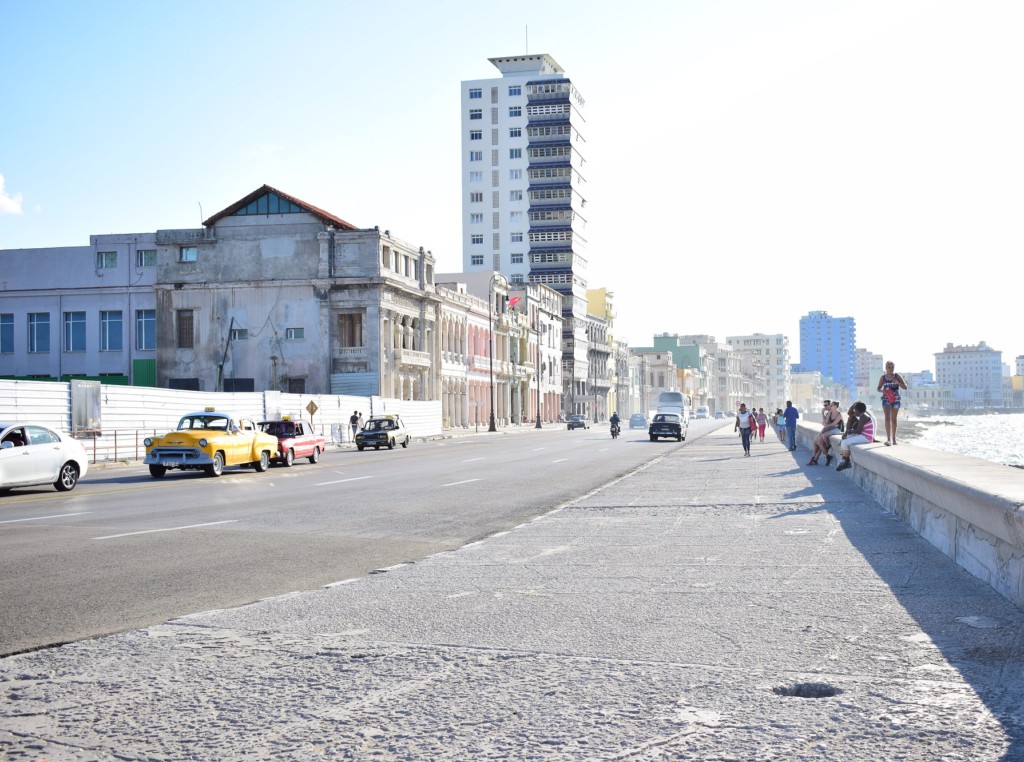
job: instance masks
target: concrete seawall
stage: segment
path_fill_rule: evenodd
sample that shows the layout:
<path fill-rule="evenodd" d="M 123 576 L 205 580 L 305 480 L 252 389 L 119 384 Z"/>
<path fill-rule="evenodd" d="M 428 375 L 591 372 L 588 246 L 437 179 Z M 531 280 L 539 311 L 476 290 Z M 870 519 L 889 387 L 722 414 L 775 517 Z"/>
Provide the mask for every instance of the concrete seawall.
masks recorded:
<path fill-rule="evenodd" d="M 843 472 L 876 500 L 967 571 L 985 582 L 1018 606 L 1024 608 L 1024 471 L 976 458 L 935 451 L 902 443 L 897 447 L 887 447 L 881 442 L 853 447 L 853 468 Z M 809 450 L 821 427 L 798 422 L 797 441 Z M 832 440 L 837 457 L 840 437 L 835 435 Z"/>

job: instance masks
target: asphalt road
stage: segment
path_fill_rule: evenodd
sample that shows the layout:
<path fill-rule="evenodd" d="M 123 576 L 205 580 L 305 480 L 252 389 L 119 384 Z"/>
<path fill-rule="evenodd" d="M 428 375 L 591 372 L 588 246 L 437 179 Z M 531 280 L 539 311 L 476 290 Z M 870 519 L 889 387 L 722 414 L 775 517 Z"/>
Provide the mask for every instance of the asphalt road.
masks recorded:
<path fill-rule="evenodd" d="M 155 481 L 142 466 L 94 469 L 71 494 L 61 494 L 47 488 L 17 490 L 0 497 L 0 656 L 156 624 L 187 614 L 242 605 L 262 598 L 323 586 L 455 548 L 521 524 L 687 443 L 649 442 L 645 431 L 628 429 L 614 442 L 600 425 L 584 432 L 553 428 L 413 443 L 408 449 L 328 452 L 316 466 L 302 460 L 290 469 L 277 466 L 264 474 L 233 468 L 217 479 L 193 472 L 173 472 Z M 722 421 L 691 421 L 689 441 L 722 425 Z"/>

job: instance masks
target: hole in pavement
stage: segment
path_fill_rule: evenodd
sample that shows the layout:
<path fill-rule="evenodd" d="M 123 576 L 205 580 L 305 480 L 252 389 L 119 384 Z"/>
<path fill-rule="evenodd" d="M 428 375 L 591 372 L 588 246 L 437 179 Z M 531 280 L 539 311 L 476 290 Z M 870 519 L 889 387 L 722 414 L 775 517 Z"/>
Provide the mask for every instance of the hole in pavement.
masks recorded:
<path fill-rule="evenodd" d="M 776 687 L 771 690 L 777 695 L 804 698 L 825 698 L 834 696 L 842 693 L 842 690 L 833 686 L 822 683 L 799 683 L 793 685 Z"/>

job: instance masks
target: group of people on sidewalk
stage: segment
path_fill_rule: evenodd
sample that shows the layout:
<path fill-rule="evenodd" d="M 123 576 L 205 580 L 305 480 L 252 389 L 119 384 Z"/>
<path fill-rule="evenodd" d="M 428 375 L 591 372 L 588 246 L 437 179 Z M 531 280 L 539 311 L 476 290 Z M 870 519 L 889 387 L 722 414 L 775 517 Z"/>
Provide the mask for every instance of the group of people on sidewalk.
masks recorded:
<path fill-rule="evenodd" d="M 811 458 L 806 465 L 816 466 L 821 455 L 825 455 L 827 465 L 831 465 L 833 458 L 831 437 L 841 433 L 840 450 L 841 461 L 835 470 L 844 470 L 851 467 L 851 446 L 874 442 L 875 423 L 865 403 L 859 400 L 849 407 L 845 423 L 837 400 L 825 400 L 822 412 L 822 430 L 813 442 Z M 894 362 L 890 361 L 885 364 L 885 373 L 880 377 L 877 389 L 882 395 L 881 403 L 885 414 L 886 446 L 896 445 L 897 416 L 901 405 L 900 389 L 908 389 L 905 380 L 894 371 Z M 752 410 L 748 411 L 745 404 L 741 403 L 736 418 L 734 430 L 740 432 L 745 456 L 750 456 L 750 443 L 755 433 L 759 430 L 762 443 L 768 419 L 762 407 L 757 414 Z M 779 437 L 791 452 L 796 450 L 796 423 L 800 416 L 798 410 L 790 401 L 786 401 L 786 409 L 777 409 L 775 420 Z"/>

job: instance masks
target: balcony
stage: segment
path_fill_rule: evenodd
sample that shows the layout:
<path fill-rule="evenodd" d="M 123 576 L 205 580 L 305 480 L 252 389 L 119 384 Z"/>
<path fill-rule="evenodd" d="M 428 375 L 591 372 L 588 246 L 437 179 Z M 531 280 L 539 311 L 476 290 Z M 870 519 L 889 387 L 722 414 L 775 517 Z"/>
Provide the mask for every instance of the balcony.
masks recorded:
<path fill-rule="evenodd" d="M 402 348 L 395 349 L 395 360 L 397 364 L 412 367 L 424 367 L 429 368 L 431 365 L 431 359 L 429 353 Z"/>

